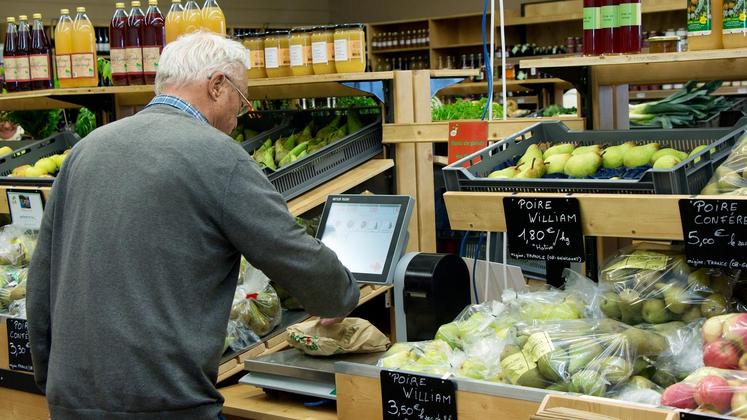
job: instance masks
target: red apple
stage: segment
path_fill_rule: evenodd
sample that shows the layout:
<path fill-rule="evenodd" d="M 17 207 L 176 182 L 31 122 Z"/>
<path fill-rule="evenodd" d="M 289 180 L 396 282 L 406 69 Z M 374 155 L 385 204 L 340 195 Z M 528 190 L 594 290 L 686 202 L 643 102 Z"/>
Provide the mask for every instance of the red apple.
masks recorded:
<path fill-rule="evenodd" d="M 714 342 L 707 344 L 703 351 L 703 359 L 705 366 L 726 369 L 737 369 L 739 361 L 739 353 L 736 347 L 726 340 L 719 340 Z"/>
<path fill-rule="evenodd" d="M 733 392 L 731 387 L 725 379 L 714 375 L 710 375 L 701 379 L 697 384 L 695 388 L 694 397 L 695 402 L 702 408 L 716 411 L 720 413 L 724 413 L 730 410 Z"/>
<path fill-rule="evenodd" d="M 693 409 L 697 407 L 697 405 L 694 399 L 694 387 L 688 384 L 682 383 L 676 383 L 665 389 L 662 395 L 661 400 L 662 405 L 683 409 Z"/>
<path fill-rule="evenodd" d="M 705 343 L 710 343 L 715 341 L 721 338 L 722 334 L 723 327 L 724 321 L 733 316 L 732 314 L 727 314 L 714 317 L 707 319 L 702 328 L 703 336 Z"/>
<path fill-rule="evenodd" d="M 722 327 L 722 337 L 733 342 L 743 350 L 747 350 L 747 313 L 739 313 L 725 320 Z"/>

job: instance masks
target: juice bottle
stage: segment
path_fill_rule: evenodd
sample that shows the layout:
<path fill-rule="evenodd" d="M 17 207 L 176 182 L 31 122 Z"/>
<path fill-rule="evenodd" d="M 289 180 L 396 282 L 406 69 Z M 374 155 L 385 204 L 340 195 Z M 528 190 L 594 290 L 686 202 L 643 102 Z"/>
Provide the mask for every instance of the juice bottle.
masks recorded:
<path fill-rule="evenodd" d="M 225 17 L 216 0 L 206 0 L 202 9 L 202 25 L 205 30 L 224 35 L 226 35 L 226 26 Z"/>
<path fill-rule="evenodd" d="M 73 22 L 72 41 L 72 52 L 71 56 L 72 66 L 72 74 L 74 81 L 74 85 L 78 87 L 94 87 L 98 86 L 98 76 L 96 52 L 95 47 L 96 41 L 94 33 L 94 28 L 87 15 L 85 7 L 78 7 L 76 16 Z"/>
<path fill-rule="evenodd" d="M 9 17 L 6 19 L 7 23 L 6 36 L 4 45 L 3 56 L 5 67 L 5 87 L 8 92 L 14 92 L 18 90 L 18 85 L 16 67 L 16 57 L 15 57 L 18 40 L 18 35 L 14 17 Z"/>
<path fill-rule="evenodd" d="M 614 35 L 614 31 L 617 26 L 617 11 L 616 0 L 598 0 L 597 2 L 601 8 L 601 23 L 600 28 L 596 42 L 596 55 L 615 53 Z"/>
<path fill-rule="evenodd" d="M 184 8 L 182 24 L 182 30 L 181 34 L 186 34 L 201 30 L 203 25 L 202 18 L 202 13 L 198 4 L 193 0 L 188 0 Z"/>
<path fill-rule="evenodd" d="M 68 9 L 62 9 L 58 23 L 55 29 L 55 64 L 57 79 L 60 87 L 65 88 L 74 87 L 75 83 L 72 77 L 72 63 L 71 59 L 72 47 L 72 42 L 73 22 L 70 16 Z"/>
<path fill-rule="evenodd" d="M 143 40 L 142 44 L 143 60 L 143 70 L 146 84 L 154 84 L 161 53 L 165 42 L 165 20 L 157 4 L 157 0 L 148 0 L 149 6 L 146 13 L 145 20 L 145 25 L 143 29 Z"/>
<path fill-rule="evenodd" d="M 747 47 L 747 1 L 736 2 L 729 1 L 723 3 L 723 44 L 724 48 L 743 48 Z"/>
<path fill-rule="evenodd" d="M 617 0 L 618 8 L 618 25 L 614 32 L 615 51 L 619 53 L 639 53 L 641 49 L 641 26 L 642 20 L 640 0 Z"/>
<path fill-rule="evenodd" d="M 17 85 L 17 89 L 20 91 L 24 91 L 31 90 L 31 85 L 30 66 L 29 55 L 31 47 L 31 41 L 30 28 L 28 23 L 28 19 L 26 15 L 21 15 L 19 18 L 19 22 L 17 30 L 18 36 L 18 41 L 15 53 Z"/>
<path fill-rule="evenodd" d="M 127 18 L 128 18 L 124 3 L 116 3 L 116 9 L 110 23 L 109 31 L 110 53 L 112 76 L 113 82 L 115 86 L 124 86 L 128 84 L 127 69 L 126 44 Z"/>
<path fill-rule="evenodd" d="M 722 0 L 690 0 L 688 3 L 688 49 L 692 51 L 698 50 L 719 49 L 723 47 L 722 36 L 723 14 L 723 4 Z"/>
<path fill-rule="evenodd" d="M 167 44 L 176 40 L 181 33 L 182 33 L 184 9 L 181 4 L 181 0 L 173 0 L 165 22 L 165 43 Z"/>
<path fill-rule="evenodd" d="M 584 36 L 583 51 L 584 55 L 596 55 L 596 41 L 598 33 L 601 28 L 601 7 L 596 6 L 597 0 L 584 0 L 583 7 L 583 32 Z"/>
<path fill-rule="evenodd" d="M 145 84 L 143 72 L 143 54 L 142 47 L 143 31 L 145 23 L 145 16 L 143 12 L 140 8 L 140 1 L 135 0 L 131 2 L 132 9 L 129 14 L 127 22 L 126 39 L 125 43 L 126 47 L 127 67 L 128 84 L 132 85 L 141 85 Z"/>
<path fill-rule="evenodd" d="M 38 13 L 33 14 L 32 37 L 30 55 L 29 57 L 30 61 L 31 83 L 33 89 L 49 89 L 53 87 L 51 68 L 51 54 L 50 47 L 42 21 L 42 15 Z"/>

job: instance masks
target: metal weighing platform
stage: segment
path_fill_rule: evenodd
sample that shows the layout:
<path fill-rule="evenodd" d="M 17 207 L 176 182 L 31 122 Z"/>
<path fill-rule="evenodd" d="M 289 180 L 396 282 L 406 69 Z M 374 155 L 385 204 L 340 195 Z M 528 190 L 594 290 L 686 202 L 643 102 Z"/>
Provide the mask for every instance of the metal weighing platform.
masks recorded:
<path fill-rule="evenodd" d="M 383 353 L 359 354 L 349 354 L 325 357 L 309 356 L 296 349 L 289 349 L 255 359 L 245 361 L 245 369 L 250 372 L 238 381 L 242 383 L 266 389 L 281 391 L 327 399 L 336 400 L 335 385 L 335 363 L 343 361 L 368 365 L 375 365 Z"/>

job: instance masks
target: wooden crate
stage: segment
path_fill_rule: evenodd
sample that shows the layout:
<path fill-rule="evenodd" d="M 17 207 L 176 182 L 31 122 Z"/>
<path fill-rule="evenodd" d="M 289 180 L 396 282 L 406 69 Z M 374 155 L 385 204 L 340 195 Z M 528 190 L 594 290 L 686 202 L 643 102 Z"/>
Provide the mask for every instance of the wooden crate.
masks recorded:
<path fill-rule="evenodd" d="M 529 418 L 540 420 L 549 419 L 567 419 L 580 420 L 584 419 L 609 420 L 617 419 L 622 420 L 632 419 L 641 420 L 674 420 L 680 416 L 672 410 L 663 409 L 641 404 L 637 404 L 597 397 L 565 395 L 551 395 L 546 396 L 536 413 Z"/>

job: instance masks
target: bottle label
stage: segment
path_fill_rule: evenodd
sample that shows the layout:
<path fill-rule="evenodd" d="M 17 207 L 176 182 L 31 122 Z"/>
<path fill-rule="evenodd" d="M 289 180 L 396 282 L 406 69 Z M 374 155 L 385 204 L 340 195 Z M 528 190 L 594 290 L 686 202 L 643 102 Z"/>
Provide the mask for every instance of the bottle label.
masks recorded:
<path fill-rule="evenodd" d="M 33 81 L 50 80 L 51 76 L 49 62 L 49 56 L 46 54 L 34 54 L 29 56 L 30 65 L 31 79 Z"/>
<path fill-rule="evenodd" d="M 734 34 L 747 35 L 747 0 L 740 0 L 736 2 L 724 2 L 723 7 L 724 20 L 723 21 L 723 34 Z"/>
<path fill-rule="evenodd" d="M 31 76 L 30 75 L 30 65 L 29 58 L 27 55 L 25 56 L 16 57 L 16 74 L 18 82 L 26 82 L 30 81 Z"/>
<path fill-rule="evenodd" d="M 126 53 L 124 48 L 110 48 L 111 69 L 113 75 L 126 75 L 127 71 L 127 62 Z"/>
<path fill-rule="evenodd" d="M 335 39 L 334 43 L 334 47 L 335 61 L 338 62 L 345 62 L 350 60 L 349 56 L 348 45 L 348 39 Z"/>
<path fill-rule="evenodd" d="M 66 80 L 72 78 L 72 70 L 71 55 L 55 55 L 56 71 L 58 80 Z"/>
<path fill-rule="evenodd" d="M 4 58 L 5 74 L 5 78 L 6 82 L 16 82 L 18 78 L 17 79 L 16 64 L 16 57 L 11 57 L 5 56 Z"/>
<path fill-rule="evenodd" d="M 72 78 L 96 78 L 94 54 L 90 53 L 78 53 L 76 54 L 71 54 L 72 70 Z"/>
<path fill-rule="evenodd" d="M 693 4 L 693 0 L 688 2 L 688 36 L 707 36 L 712 34 L 712 19 L 711 0 L 698 0 L 697 4 Z"/>
<path fill-rule="evenodd" d="M 625 3 L 618 6 L 618 23 L 620 27 L 633 26 L 641 26 L 642 22 L 641 15 L 641 3 Z"/>
<path fill-rule="evenodd" d="M 161 48 L 157 46 L 151 47 L 142 47 L 143 63 L 143 71 L 149 74 L 153 74 L 157 73 L 160 56 Z"/>
<path fill-rule="evenodd" d="M 291 67 L 305 66 L 306 60 L 304 56 L 304 46 L 299 44 L 290 46 L 290 63 Z"/>
<path fill-rule="evenodd" d="M 143 54 L 141 48 L 127 48 L 125 49 L 127 68 L 127 72 L 132 74 L 133 73 L 137 74 L 143 72 Z"/>
<path fill-rule="evenodd" d="M 360 60 L 362 56 L 362 41 L 360 40 L 351 40 L 349 43 L 349 55 L 352 60 Z"/>
<path fill-rule="evenodd" d="M 618 27 L 617 20 L 618 6 L 603 6 L 601 9 L 601 28 L 604 29 L 614 28 Z"/>
<path fill-rule="evenodd" d="M 321 42 L 312 42 L 312 60 L 313 64 L 326 64 L 329 62 L 327 44 L 326 40 Z"/>
<path fill-rule="evenodd" d="M 601 7 L 585 7 L 583 10 L 583 30 L 595 30 L 601 28 Z"/>
<path fill-rule="evenodd" d="M 278 59 L 281 67 L 289 67 L 290 65 L 290 52 L 289 48 L 279 48 L 278 51 Z"/>
<path fill-rule="evenodd" d="M 250 68 L 265 68 L 265 56 L 264 51 L 260 50 L 250 50 Z"/>
<path fill-rule="evenodd" d="M 277 47 L 268 47 L 264 49 L 266 66 L 269 69 L 275 69 L 279 68 L 278 49 Z"/>

